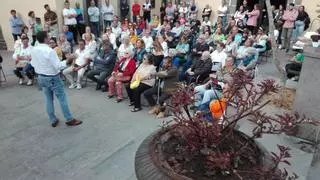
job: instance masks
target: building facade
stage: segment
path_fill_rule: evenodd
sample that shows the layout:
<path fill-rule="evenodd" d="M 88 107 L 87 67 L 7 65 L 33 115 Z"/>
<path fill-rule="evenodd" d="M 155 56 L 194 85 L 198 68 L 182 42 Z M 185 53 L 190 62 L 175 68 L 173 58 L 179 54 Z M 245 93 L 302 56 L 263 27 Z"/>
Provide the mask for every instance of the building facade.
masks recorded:
<path fill-rule="evenodd" d="M 18 15 L 22 18 L 25 23 L 27 19 L 27 15 L 29 11 L 35 11 L 36 17 L 42 18 L 43 23 L 43 16 L 45 12 L 44 4 L 49 4 L 49 5 L 53 11 L 57 12 L 59 20 L 59 26 L 61 29 L 62 21 L 62 10 L 64 6 L 64 0 L 34 0 L 30 1 L 14 0 L 2 0 L 2 6 L 0 6 L 0 23 L 2 30 L 4 40 L 9 50 L 12 50 L 13 46 L 13 39 L 11 34 L 11 30 L 9 25 L 10 11 L 11 9 L 15 9 Z M 320 0 L 313 1 L 309 0 L 270 0 L 274 4 L 284 3 L 287 4 L 292 2 L 298 5 L 305 4 L 306 10 L 310 16 L 312 21 L 317 17 L 317 13 L 315 11 L 317 7 L 316 4 L 320 4 Z M 195 0 L 199 10 L 198 16 L 201 17 L 201 13 L 204 7 L 208 4 L 213 10 L 211 18 L 212 21 L 215 21 L 218 7 L 220 6 L 221 0 L 213 0 L 209 1 L 201 0 Z M 234 13 L 237 7 L 241 4 L 243 0 L 226 0 L 228 4 L 230 14 Z M 90 0 L 69 0 L 72 8 L 76 2 L 80 3 L 82 8 L 87 9 L 89 4 Z M 159 14 L 161 3 L 169 0 L 154 0 L 155 4 L 152 13 L 155 14 Z M 113 6 L 116 14 L 120 14 L 119 13 L 120 0 L 110 0 L 110 2 Z M 258 3 L 263 4 L 265 0 L 246 0 L 251 4 Z M 96 1 L 100 7 L 102 3 L 105 3 L 105 0 L 96 0 Z M 319 27 L 320 20 L 314 24 L 313 28 Z M 127 0 L 131 7 L 134 0 Z M 171 0 L 175 3 L 179 3 L 183 0 Z M 144 0 L 137 0 L 142 4 L 146 1 Z"/>

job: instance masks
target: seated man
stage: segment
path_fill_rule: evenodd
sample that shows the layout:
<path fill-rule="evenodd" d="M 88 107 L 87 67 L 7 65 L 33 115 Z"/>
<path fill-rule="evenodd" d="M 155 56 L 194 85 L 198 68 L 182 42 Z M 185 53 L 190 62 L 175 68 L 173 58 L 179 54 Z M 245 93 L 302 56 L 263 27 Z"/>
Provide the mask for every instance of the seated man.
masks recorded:
<path fill-rule="evenodd" d="M 89 58 L 90 54 L 85 49 L 85 41 L 81 39 L 80 41 L 79 39 L 79 50 L 78 48 L 72 56 L 71 54 L 69 58 L 75 59 L 73 64 L 69 67 L 64 70 L 63 69 L 63 73 L 71 85 L 68 87 L 71 89 L 75 88 L 80 89 L 82 88 L 81 84 L 81 80 L 85 72 L 86 68 L 89 63 Z M 77 79 L 75 83 L 72 74 L 72 73 L 76 72 L 77 74 Z"/>
<path fill-rule="evenodd" d="M 182 80 L 184 80 L 183 79 L 187 81 L 187 84 L 189 84 L 196 81 L 198 77 L 201 80 L 203 80 L 210 74 L 212 66 L 212 63 L 209 51 L 204 51 L 200 59 L 194 62 L 190 68 L 186 71 L 186 73 L 181 72 L 179 79 Z"/>
<path fill-rule="evenodd" d="M 301 53 L 299 53 L 291 59 L 289 64 L 286 65 L 285 68 L 287 75 L 287 77 L 294 81 L 297 81 L 299 79 L 300 71 L 301 73 L 302 64 L 304 60 L 304 55 Z"/>
<path fill-rule="evenodd" d="M 116 54 L 114 50 L 113 51 L 113 46 L 111 43 L 105 42 L 107 43 L 103 43 L 103 49 L 93 61 L 94 65 L 92 70 L 88 72 L 87 77 L 93 81 L 97 83 L 96 90 L 100 90 L 103 85 L 106 84 L 106 78 L 111 75 L 112 72 L 116 61 Z M 103 91 L 107 89 L 107 87 L 106 86 L 103 90 Z M 97 75 L 98 77 L 98 78 L 96 77 Z"/>

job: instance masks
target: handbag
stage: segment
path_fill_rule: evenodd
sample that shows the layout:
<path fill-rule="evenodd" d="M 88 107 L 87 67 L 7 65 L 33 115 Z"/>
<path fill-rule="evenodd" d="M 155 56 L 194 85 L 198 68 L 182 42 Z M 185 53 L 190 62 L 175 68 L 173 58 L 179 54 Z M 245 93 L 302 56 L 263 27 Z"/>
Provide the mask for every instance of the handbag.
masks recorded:
<path fill-rule="evenodd" d="M 135 81 L 131 82 L 130 87 L 130 89 L 136 89 L 139 85 L 141 81 L 140 80 L 139 74 L 138 76 L 137 74 Z"/>

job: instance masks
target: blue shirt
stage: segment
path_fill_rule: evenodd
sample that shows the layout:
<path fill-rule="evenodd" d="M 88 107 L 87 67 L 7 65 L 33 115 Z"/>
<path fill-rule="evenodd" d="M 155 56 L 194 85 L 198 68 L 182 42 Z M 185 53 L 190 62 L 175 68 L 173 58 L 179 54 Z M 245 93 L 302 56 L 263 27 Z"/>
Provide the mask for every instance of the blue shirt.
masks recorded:
<path fill-rule="evenodd" d="M 23 23 L 21 19 L 17 17 L 12 17 L 9 19 L 10 27 L 11 25 L 12 34 L 21 34 L 22 28 Z"/>
<path fill-rule="evenodd" d="M 83 18 L 83 9 L 81 8 L 76 8 L 74 9 L 76 12 L 77 17 L 76 15 L 77 24 L 78 23 L 82 23 L 84 19 Z"/>
<path fill-rule="evenodd" d="M 67 32 L 65 32 L 66 37 L 67 41 L 70 41 L 68 42 L 72 43 L 74 38 L 73 37 L 73 33 L 69 31 Z"/>

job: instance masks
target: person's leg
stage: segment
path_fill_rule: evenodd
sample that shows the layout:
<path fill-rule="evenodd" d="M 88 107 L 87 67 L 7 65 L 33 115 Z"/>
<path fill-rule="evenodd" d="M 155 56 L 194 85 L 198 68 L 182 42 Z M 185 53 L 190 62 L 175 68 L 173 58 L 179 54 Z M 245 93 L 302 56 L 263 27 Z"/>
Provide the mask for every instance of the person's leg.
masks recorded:
<path fill-rule="evenodd" d="M 111 73 L 104 71 L 102 71 L 102 73 L 101 71 L 97 80 L 97 82 L 99 85 L 103 85 L 106 84 L 105 81 L 106 79 Z"/>
<path fill-rule="evenodd" d="M 54 105 L 53 98 L 53 92 L 52 87 L 51 78 L 39 76 L 38 80 L 39 82 L 39 86 L 41 87 L 44 94 L 45 99 L 45 103 L 46 109 L 50 122 L 53 123 L 56 121 L 57 121 L 57 117 L 55 115 Z"/>
<path fill-rule="evenodd" d="M 139 83 L 141 84 L 134 90 L 134 107 L 137 108 L 141 108 L 141 94 L 148 89 L 149 89 L 152 87 L 143 83 Z"/>
<path fill-rule="evenodd" d="M 156 105 L 157 104 L 156 101 L 153 96 L 158 94 L 158 87 L 156 86 L 152 88 L 145 91 L 144 94 L 145 99 L 147 100 L 149 105 L 152 107 Z"/>
<path fill-rule="evenodd" d="M 59 75 L 54 78 L 53 79 L 53 85 L 52 90 L 55 95 L 59 101 L 61 109 L 61 110 L 66 121 L 70 121 L 74 119 L 73 118 L 70 112 L 68 102 L 67 97 L 64 90 L 63 83 Z"/>
<path fill-rule="evenodd" d="M 94 23 L 95 32 L 94 30 L 95 34 L 96 38 L 97 38 L 101 35 L 100 34 L 99 22 L 94 22 L 93 25 Z"/>
<path fill-rule="evenodd" d="M 34 68 L 30 65 L 32 64 L 27 64 L 24 68 L 24 70 L 23 70 L 26 75 L 27 76 L 29 80 L 33 80 L 34 76 Z"/>
<path fill-rule="evenodd" d="M 126 90 L 131 104 L 132 103 L 134 102 L 134 89 L 133 91 L 130 87 L 130 84 L 126 84 L 128 85 L 125 85 Z"/>
<path fill-rule="evenodd" d="M 288 51 L 291 47 L 291 41 L 293 32 L 293 28 L 289 28 L 291 29 L 288 29 L 287 35 L 287 39 L 286 50 Z"/>
<path fill-rule="evenodd" d="M 98 82 L 98 80 L 95 76 L 100 74 L 102 72 L 99 70 L 90 70 L 87 75 L 87 78 L 95 82 Z"/>
<path fill-rule="evenodd" d="M 187 77 L 186 72 L 181 71 L 179 74 L 179 82 L 182 82 L 186 80 L 186 75 Z"/>
<path fill-rule="evenodd" d="M 287 43 L 288 39 L 288 28 L 283 28 L 282 33 L 282 37 L 283 41 L 282 42 L 283 48 L 286 48 Z"/>
<path fill-rule="evenodd" d="M 123 83 L 131 82 L 130 81 L 131 77 L 129 76 L 125 76 L 120 78 L 116 81 L 116 88 L 118 99 L 121 100 L 123 99 Z"/>
<path fill-rule="evenodd" d="M 304 22 L 303 21 L 300 26 L 297 27 L 297 31 L 296 40 L 303 34 L 305 26 Z"/>
<path fill-rule="evenodd" d="M 83 77 L 85 72 L 85 68 L 82 68 L 78 70 L 77 73 L 77 84 L 80 85 L 81 83 L 81 81 Z"/>
<path fill-rule="evenodd" d="M 115 94 L 115 90 L 116 82 L 114 77 L 112 75 L 108 80 L 108 85 L 109 91 L 108 92 L 108 96 L 114 96 Z"/>
<path fill-rule="evenodd" d="M 203 96 L 206 90 L 205 86 L 203 85 L 199 85 L 201 86 L 196 86 L 194 90 L 195 92 L 195 105 L 196 107 L 200 106 L 201 102 L 202 102 Z"/>
<path fill-rule="evenodd" d="M 200 111 L 207 111 L 209 109 L 209 105 L 212 100 L 219 99 L 223 96 L 222 95 L 219 91 L 215 91 L 211 89 L 210 90 L 206 90 L 204 94 L 203 99 L 199 108 Z"/>
<path fill-rule="evenodd" d="M 134 17 L 132 18 L 134 23 L 138 22 L 137 21 L 137 17 L 136 16 L 132 16 Z"/>
<path fill-rule="evenodd" d="M 66 77 L 67 81 L 71 84 L 69 85 L 74 85 L 74 82 L 72 74 L 73 74 L 73 66 L 71 66 L 69 67 L 64 70 L 63 71 L 63 75 Z"/>
<path fill-rule="evenodd" d="M 13 71 L 14 73 L 19 79 L 23 79 L 24 78 L 21 72 L 23 69 L 24 68 L 17 68 Z"/>
<path fill-rule="evenodd" d="M 78 44 L 77 32 L 76 25 L 69 25 L 69 27 L 68 25 L 69 29 L 73 34 L 75 44 Z"/>

